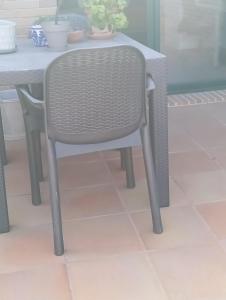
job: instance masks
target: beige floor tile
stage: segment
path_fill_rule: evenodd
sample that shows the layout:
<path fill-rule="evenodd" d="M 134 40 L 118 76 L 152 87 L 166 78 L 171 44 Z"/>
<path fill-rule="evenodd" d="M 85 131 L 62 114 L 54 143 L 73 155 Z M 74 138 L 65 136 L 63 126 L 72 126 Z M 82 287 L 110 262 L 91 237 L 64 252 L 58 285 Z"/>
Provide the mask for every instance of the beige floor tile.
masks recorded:
<path fill-rule="evenodd" d="M 226 299 L 226 253 L 219 247 L 215 246 L 195 247 L 179 249 L 173 249 L 168 251 L 154 252 L 150 254 L 151 263 L 153 262 L 160 278 L 171 300 L 222 300 Z"/>
<path fill-rule="evenodd" d="M 30 270 L 19 272 L 7 274 L 0 274 L 0 294 L 1 300 L 63 300 L 71 300 L 68 280 L 64 265 L 57 264 L 44 267 L 41 267 Z"/>
<path fill-rule="evenodd" d="M 24 139 L 16 141 L 7 141 L 6 144 L 6 150 L 7 154 L 8 166 L 9 168 L 13 167 L 14 168 L 23 168 L 28 167 L 27 151 L 26 146 L 26 140 Z"/>
<path fill-rule="evenodd" d="M 144 242 L 147 249 L 159 249 L 179 247 L 192 245 L 203 244 L 207 244 L 212 243 L 214 239 L 211 234 L 191 207 L 175 207 L 171 208 L 166 208 L 161 210 L 164 229 L 163 233 L 159 235 L 153 233 L 152 231 L 151 216 L 149 212 L 133 213 L 132 217 L 137 228 Z"/>
<path fill-rule="evenodd" d="M 28 161 L 28 157 L 26 144 L 26 140 L 22 140 L 14 141 L 9 141 L 6 143 L 6 147 L 7 157 L 8 163 L 6 167 L 7 170 L 12 170 L 19 169 L 24 172 L 28 172 L 29 168 Z M 45 150 L 45 148 L 43 145 L 42 152 L 43 166 L 45 176 L 47 173 L 47 154 Z"/>
<path fill-rule="evenodd" d="M 179 108 L 174 114 L 175 122 L 182 125 L 186 130 L 194 139 L 194 140 L 200 144 L 204 147 L 213 147 L 226 146 L 226 127 L 223 126 L 222 122 L 219 121 L 206 110 L 207 106 L 203 105 L 195 106 L 188 106 L 183 108 Z"/>
<path fill-rule="evenodd" d="M 5 169 L 5 175 L 6 187 L 7 195 L 11 196 L 12 195 L 27 195 L 31 193 L 30 184 L 30 178 L 28 170 L 18 168 L 12 168 L 7 166 Z"/>
<path fill-rule="evenodd" d="M 106 215 L 115 214 L 121 213 L 125 211 L 124 207 L 116 189 L 113 184 L 103 184 L 96 186 L 88 186 L 69 189 L 64 190 L 63 188 L 60 189 L 61 203 L 62 213 L 62 217 L 64 221 L 75 219 L 89 218 Z M 50 199 L 48 182 L 41 183 L 42 198 L 45 203 L 50 205 Z"/>
<path fill-rule="evenodd" d="M 118 191 L 122 200 L 125 204 L 125 206 L 128 211 L 134 211 L 145 210 L 149 208 L 150 208 L 148 191 L 147 186 L 146 180 L 144 179 L 142 180 L 136 180 L 136 187 L 132 189 L 129 189 L 124 186 L 122 186 L 118 187 Z"/>
<path fill-rule="evenodd" d="M 174 177 L 177 183 L 185 193 L 187 199 L 190 203 L 194 203 L 213 202 L 226 200 L 226 184 L 225 186 L 226 178 L 226 172 L 223 170 L 217 170 L 215 171 L 198 172 L 191 174 L 183 175 Z"/>
<path fill-rule="evenodd" d="M 226 202 L 224 201 L 225 202 L 210 203 L 197 206 L 197 208 L 199 212 L 204 219 L 206 223 L 210 226 L 211 230 L 216 234 L 219 239 L 226 239 Z"/>
<path fill-rule="evenodd" d="M 136 183 L 136 187 L 133 189 L 128 189 L 124 187 L 119 187 L 118 189 L 120 196 L 126 207 L 128 211 L 133 212 L 131 211 L 136 211 L 145 210 L 150 208 L 149 196 L 148 191 L 147 184 L 145 179 L 141 180 L 137 180 Z M 187 205 L 186 196 L 180 187 L 170 178 L 170 205 L 172 206 L 183 205 Z"/>
<path fill-rule="evenodd" d="M 63 189 L 61 186 L 60 192 L 62 213 L 62 217 L 65 221 L 73 219 L 91 218 L 94 217 L 113 214 L 117 214 L 121 213 L 125 211 L 124 207 L 116 189 L 113 184 L 108 183 L 94 186 L 88 186 L 80 187 L 69 189 Z M 50 205 L 50 196 L 48 182 L 41 183 L 41 188 L 42 198 L 44 202 Z"/>
<path fill-rule="evenodd" d="M 110 173 L 103 162 L 99 161 L 100 162 L 80 163 L 76 163 L 72 164 L 68 163 L 64 163 L 60 164 L 59 168 L 60 180 L 60 186 L 64 189 L 69 189 L 77 187 L 94 185 L 110 183 L 111 181 L 111 177 Z"/>
<path fill-rule="evenodd" d="M 221 147 L 215 148 L 217 147 L 213 147 L 211 148 L 207 148 L 206 150 L 209 154 L 211 158 L 220 164 L 220 166 L 222 166 L 225 170 L 226 168 L 226 149 L 225 147 Z"/>
<path fill-rule="evenodd" d="M 116 160 L 108 160 L 107 163 L 110 170 L 117 185 L 123 187 L 127 186 L 126 185 L 126 175 L 125 171 L 122 170 L 120 164 L 120 160 L 118 159 L 114 159 Z M 142 157 L 134 157 L 133 159 L 134 165 L 134 169 L 135 177 L 136 181 L 139 181 L 145 178 L 146 177 L 145 172 L 144 166 L 144 162 Z"/>
<path fill-rule="evenodd" d="M 11 232 L 4 234 L 0 234 L 0 273 L 7 272 L 11 272 L 28 268 L 42 264 L 57 262 L 62 262 L 63 257 L 56 257 L 54 254 L 52 238 L 52 230 L 51 226 L 41 226 L 41 227 L 19 230 L 16 228 L 11 228 Z"/>
<path fill-rule="evenodd" d="M 215 161 L 211 160 L 209 156 L 203 151 L 190 151 L 192 152 L 174 153 L 170 154 L 169 159 L 170 157 L 170 173 L 173 177 L 190 174 L 209 172 L 218 170 L 219 168 Z"/>
<path fill-rule="evenodd" d="M 188 130 L 195 140 L 204 147 L 226 147 L 226 127 L 222 124 L 216 120 L 214 120 L 210 122 L 209 121 L 205 123 L 200 120 L 198 124 L 196 125 L 193 124 Z"/>
<path fill-rule="evenodd" d="M 173 116 L 169 116 L 169 152 L 173 153 L 182 152 L 196 151 L 200 151 L 200 147 L 194 140 L 186 131 L 183 127 L 184 126 L 178 126 L 178 122 L 174 122 Z M 170 108 L 169 112 L 173 110 L 171 109 Z"/>
<path fill-rule="evenodd" d="M 88 187 L 64 191 L 61 192 L 62 214 L 64 220 L 72 219 L 77 218 L 84 218 L 96 216 L 112 214 L 119 213 L 125 211 L 114 187 L 110 185 L 105 186 L 101 186 L 92 188 L 92 187 L 88 188 Z"/>
<path fill-rule="evenodd" d="M 169 133 L 169 152 L 172 153 L 181 153 L 191 151 L 199 151 L 200 149 L 199 147 L 190 136 L 186 133 Z"/>
<path fill-rule="evenodd" d="M 164 300 L 168 299 L 152 267 L 148 265 L 146 257 L 142 255 L 128 255 L 126 256 L 119 256 L 106 259 L 101 259 L 89 261 L 76 262 L 68 265 L 69 275 L 72 289 L 73 299 L 80 300 L 91 300 L 95 299 L 102 300 L 128 300 L 126 299 L 135 300 L 148 300 L 153 299 Z"/>
<path fill-rule="evenodd" d="M 107 160 L 115 159 L 119 159 L 120 158 L 120 154 L 119 151 L 115 150 L 106 150 L 108 151 L 103 151 L 102 153 L 103 157 Z M 136 146 L 132 148 L 133 157 L 142 157 L 143 153 L 142 155 L 142 150 L 141 146 Z"/>
<path fill-rule="evenodd" d="M 183 120 L 188 119 L 190 119 L 190 116 L 192 112 L 190 112 L 191 108 L 192 107 L 171 107 L 168 109 L 168 113 L 169 127 L 171 127 L 175 128 L 180 127 L 184 130 L 185 130 L 185 122 L 183 122 Z M 177 125 L 180 124 L 180 126 Z"/>
<path fill-rule="evenodd" d="M 84 220 L 65 222 L 64 225 L 64 231 L 66 255 L 68 260 L 92 258 L 96 257 L 112 255 L 122 253 L 127 253 L 144 250 L 138 238 L 137 237 L 133 227 L 126 215 L 116 215 L 112 216 L 102 217 Z"/>
<path fill-rule="evenodd" d="M 8 205 L 10 222 L 11 226 L 23 227 L 32 226 L 38 226 L 38 225 L 51 223 L 51 212 L 49 204 L 45 203 L 44 201 L 45 197 L 42 197 L 42 201 L 43 201 L 41 205 L 37 206 L 32 205 L 32 201 L 30 195 L 26 196 L 20 196 L 8 197 Z"/>
<path fill-rule="evenodd" d="M 100 152 L 95 152 L 91 153 L 79 155 L 70 156 L 59 159 L 59 163 L 60 165 L 67 164 L 73 164 L 83 162 L 96 162 L 101 160 L 101 157 Z"/>
<path fill-rule="evenodd" d="M 180 187 L 174 179 L 170 177 L 169 181 L 170 199 L 170 206 L 176 206 L 187 205 L 189 203 L 186 195 L 182 188 Z"/>
<path fill-rule="evenodd" d="M 209 113 L 211 115 L 223 124 L 225 125 L 226 123 L 225 108 L 226 110 L 226 102 L 221 102 L 223 103 L 218 102 L 220 103 L 212 104 L 205 105 L 205 108 Z"/>
<path fill-rule="evenodd" d="M 219 241 L 220 246 L 222 247 L 225 252 L 226 252 L 226 239 Z"/>

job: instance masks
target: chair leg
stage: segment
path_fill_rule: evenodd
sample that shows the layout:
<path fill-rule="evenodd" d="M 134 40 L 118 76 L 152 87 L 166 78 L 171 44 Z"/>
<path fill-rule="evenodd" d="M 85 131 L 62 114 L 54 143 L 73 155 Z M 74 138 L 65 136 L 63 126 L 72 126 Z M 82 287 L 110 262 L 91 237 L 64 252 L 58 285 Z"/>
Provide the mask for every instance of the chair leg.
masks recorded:
<path fill-rule="evenodd" d="M 24 119 L 25 124 L 26 138 L 29 167 L 30 176 L 31 188 L 32 200 L 32 204 L 36 206 L 41 204 L 41 197 L 40 190 L 39 179 L 37 169 L 36 157 L 35 148 L 34 138 L 32 132 L 29 131 L 28 126 L 26 120 L 26 115 Z"/>
<path fill-rule="evenodd" d="M 5 142 L 3 128 L 2 120 L 1 111 L 0 112 L 0 153 L 3 165 L 6 165 L 7 163 L 7 158 L 6 153 Z"/>
<path fill-rule="evenodd" d="M 55 146 L 54 142 L 48 139 L 47 142 L 48 153 L 49 165 L 49 173 L 50 195 L 51 199 L 52 217 L 53 226 L 54 242 L 54 247 L 55 253 L 58 257 L 59 256 L 64 254 L 64 243 L 63 239 L 62 222 L 61 214 L 60 199 L 59 190 L 58 177 L 57 170 L 56 153 Z"/>
<path fill-rule="evenodd" d="M 124 170 L 126 169 L 125 164 L 125 154 L 124 156 L 125 152 L 124 154 L 124 149 L 119 149 L 120 153 L 120 159 L 121 165 L 121 169 Z"/>
<path fill-rule="evenodd" d="M 127 184 L 127 188 L 131 188 L 130 189 L 135 187 L 135 180 L 133 164 L 132 149 L 132 147 L 130 147 L 122 149 L 123 153 L 123 157 L 125 165 L 126 175 Z"/>
<path fill-rule="evenodd" d="M 8 211 L 6 194 L 5 185 L 4 171 L 1 156 L 0 158 L 0 233 L 5 233 L 9 231 L 9 222 Z"/>
<path fill-rule="evenodd" d="M 36 164 L 36 167 L 38 175 L 39 181 L 43 181 L 44 180 L 43 171 L 42 159 L 41 146 L 41 132 L 37 130 L 38 131 L 34 131 L 33 133 L 35 145 Z"/>
<path fill-rule="evenodd" d="M 32 204 L 35 205 L 40 205 L 41 203 L 41 199 L 39 181 L 39 176 L 37 168 L 36 148 L 36 144 L 35 140 L 34 133 L 31 129 L 31 124 L 29 121 L 29 117 L 28 110 L 19 91 L 18 87 L 17 86 L 17 90 L 21 105 L 23 114 L 26 136 L 27 150 L 29 167 L 30 177 L 31 186 L 32 200 Z M 27 88 L 27 86 L 24 87 Z"/>
<path fill-rule="evenodd" d="M 148 187 L 150 202 L 152 216 L 153 226 L 153 231 L 158 234 L 162 233 L 163 229 L 160 210 L 160 203 L 158 195 L 157 185 L 154 167 L 154 163 L 150 136 L 149 127 L 146 125 L 145 127 L 141 129 L 141 134 L 143 149 L 144 158 L 146 174 Z"/>

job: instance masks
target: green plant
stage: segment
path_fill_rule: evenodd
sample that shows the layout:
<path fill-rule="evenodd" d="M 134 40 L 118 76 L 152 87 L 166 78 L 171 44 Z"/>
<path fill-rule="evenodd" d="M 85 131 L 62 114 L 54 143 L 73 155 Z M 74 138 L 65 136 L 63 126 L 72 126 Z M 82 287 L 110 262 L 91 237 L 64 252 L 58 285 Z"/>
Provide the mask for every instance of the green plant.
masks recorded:
<path fill-rule="evenodd" d="M 87 14 L 90 21 L 91 26 L 93 26 L 97 28 L 102 29 L 108 28 L 109 30 L 114 31 L 125 28 L 128 26 L 128 21 L 124 11 L 128 4 L 128 0 L 80 0 L 80 3 L 84 9 Z"/>

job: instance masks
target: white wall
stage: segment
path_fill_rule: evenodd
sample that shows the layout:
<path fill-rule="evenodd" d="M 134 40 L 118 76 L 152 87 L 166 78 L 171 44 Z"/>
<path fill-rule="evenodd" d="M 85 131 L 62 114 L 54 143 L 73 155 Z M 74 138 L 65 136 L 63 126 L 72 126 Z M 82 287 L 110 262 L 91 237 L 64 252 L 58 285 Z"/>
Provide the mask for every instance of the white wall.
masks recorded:
<path fill-rule="evenodd" d="M 16 21 L 17 25 L 17 35 L 27 35 L 29 27 L 38 16 L 50 15 L 54 14 L 56 5 L 56 0 L 0 0 L 0 19 L 7 19 L 11 20 Z"/>

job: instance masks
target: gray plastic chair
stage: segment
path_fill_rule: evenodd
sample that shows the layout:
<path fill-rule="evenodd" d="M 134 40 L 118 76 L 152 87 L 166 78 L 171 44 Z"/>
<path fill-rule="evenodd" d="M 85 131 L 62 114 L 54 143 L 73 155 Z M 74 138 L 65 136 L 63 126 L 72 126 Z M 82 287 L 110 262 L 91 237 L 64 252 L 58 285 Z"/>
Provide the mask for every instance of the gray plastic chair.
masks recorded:
<path fill-rule="evenodd" d="M 0 233 L 5 233 L 9 231 L 9 222 L 8 211 L 6 193 L 5 182 L 4 169 L 4 165 L 7 164 L 6 150 L 5 145 L 4 135 L 3 128 L 1 112 L 1 108 L 0 111 Z"/>
<path fill-rule="evenodd" d="M 8 211 L 6 193 L 5 183 L 4 170 L 2 156 L 1 154 L 0 157 L 0 233 L 5 233 L 9 231 L 9 222 Z"/>
<path fill-rule="evenodd" d="M 30 175 L 32 202 L 34 206 L 41 205 L 40 183 L 43 179 L 42 157 L 41 154 L 41 133 L 44 132 L 44 111 L 43 107 L 38 104 L 31 101 L 29 94 L 33 97 L 39 100 L 43 99 L 43 84 L 33 84 L 30 86 L 17 86 L 17 92 L 21 103 L 23 114 L 26 134 L 27 148 Z M 132 147 L 128 148 L 120 149 L 121 155 L 121 165 L 126 172 L 127 188 L 135 188 L 135 180 L 133 166 L 132 151 Z M 27 96 L 20 92 L 25 89 L 27 92 Z"/>
<path fill-rule="evenodd" d="M 65 53 L 53 61 L 49 66 L 45 74 L 44 102 L 33 99 L 25 89 L 20 89 L 19 93 L 28 101 L 32 102 L 33 107 L 44 105 L 49 165 L 49 173 L 54 239 L 55 255 L 62 255 L 64 251 L 60 202 L 57 166 L 57 150 L 60 144 L 70 148 L 84 145 L 92 150 L 92 146 L 99 147 L 99 150 L 106 149 L 106 144 L 110 144 L 114 150 L 114 143 L 118 149 L 119 142 L 139 129 L 141 135 L 151 208 L 154 233 L 162 233 L 162 227 L 159 200 L 157 193 L 157 189 L 149 127 L 148 101 L 152 96 L 153 85 L 151 79 L 149 91 L 146 87 L 147 82 L 146 75 L 145 60 L 142 53 L 135 48 L 130 46 L 123 45 L 113 47 L 73 50 Z M 147 92 L 152 93 L 147 97 Z"/>
<path fill-rule="evenodd" d="M 41 198 L 39 182 L 43 179 L 42 161 L 41 154 L 41 132 L 44 132 L 44 119 L 43 108 L 38 104 L 35 105 L 31 102 L 26 99 L 20 91 L 22 88 L 27 90 L 39 99 L 40 99 L 43 94 L 42 91 L 42 85 L 33 85 L 32 90 L 27 86 L 17 86 L 17 91 L 20 101 L 22 108 L 23 115 L 25 127 L 27 147 L 30 177 L 31 187 L 32 201 L 33 205 L 41 205 Z"/>

